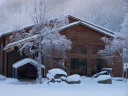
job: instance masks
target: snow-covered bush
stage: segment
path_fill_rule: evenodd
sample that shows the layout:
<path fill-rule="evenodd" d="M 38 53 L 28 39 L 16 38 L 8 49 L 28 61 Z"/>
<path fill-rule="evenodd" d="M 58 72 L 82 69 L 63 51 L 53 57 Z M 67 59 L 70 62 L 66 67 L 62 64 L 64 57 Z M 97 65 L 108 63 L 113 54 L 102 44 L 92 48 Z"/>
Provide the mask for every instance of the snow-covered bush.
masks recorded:
<path fill-rule="evenodd" d="M 63 76 L 60 77 L 62 81 L 67 81 L 67 77 Z"/>
<path fill-rule="evenodd" d="M 0 80 L 5 80 L 7 77 L 3 75 L 0 75 Z"/>
<path fill-rule="evenodd" d="M 58 68 L 54 68 L 54 69 L 49 70 L 47 74 L 46 75 L 49 81 L 47 82 L 60 82 L 66 80 L 67 74 L 64 70 Z"/>
<path fill-rule="evenodd" d="M 71 84 L 80 83 L 81 82 L 80 77 L 80 75 L 76 74 L 74 74 L 67 77 L 67 83 Z"/>
<path fill-rule="evenodd" d="M 97 78 L 97 83 L 110 84 L 112 83 L 112 80 L 110 75 L 99 75 Z"/>

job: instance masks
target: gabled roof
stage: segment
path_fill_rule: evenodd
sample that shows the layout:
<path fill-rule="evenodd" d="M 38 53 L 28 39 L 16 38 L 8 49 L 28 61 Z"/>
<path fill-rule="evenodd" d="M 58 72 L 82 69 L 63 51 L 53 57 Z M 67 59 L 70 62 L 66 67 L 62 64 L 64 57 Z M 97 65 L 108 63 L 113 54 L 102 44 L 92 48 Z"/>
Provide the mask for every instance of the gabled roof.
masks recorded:
<path fill-rule="evenodd" d="M 86 25 L 88 27 L 100 32 L 104 32 L 102 33 L 106 32 L 107 33 L 108 32 L 110 34 L 114 34 L 112 35 L 116 34 L 118 34 L 114 32 L 104 28 L 95 24 L 89 22 L 76 17 L 71 15 L 66 15 L 66 16 L 75 20 L 76 20 L 77 23 L 79 20 L 79 25 L 81 21 L 81 24 Z M 16 31 L 10 31 L 12 32 L 7 32 L 0 34 L 0 37 L 10 34 L 11 34 Z M 30 25 L 30 26 L 23 28 L 20 29 L 26 29 L 31 28 L 35 25 Z M 71 24 L 72 26 L 75 22 L 74 21 L 72 25 L 70 22 L 69 26 Z M 106 34 L 105 33 L 105 35 L 106 35 Z"/>
<path fill-rule="evenodd" d="M 64 30 L 64 29 L 72 27 L 78 25 L 82 25 L 94 30 L 98 32 L 106 35 L 112 37 L 116 37 L 116 33 L 109 31 L 103 29 L 95 26 L 92 24 L 86 22 L 80 21 L 76 21 L 78 22 L 74 22 L 60 28 L 60 30 Z"/>
<path fill-rule="evenodd" d="M 78 25 L 82 25 L 94 30 L 98 32 L 107 36 L 113 37 L 120 36 L 122 36 L 120 34 L 113 32 L 107 29 L 101 27 L 95 24 L 90 23 L 86 21 L 80 19 L 72 16 L 70 15 L 68 15 L 68 17 L 76 20 L 76 22 L 69 23 L 68 25 L 61 27 L 55 30 L 60 30 L 60 31 L 65 29 L 68 28 Z M 34 36 L 23 39 L 9 44 L 5 46 L 4 50 L 8 50 L 6 49 L 16 46 L 18 44 L 25 43 L 27 40 L 30 41 L 37 38 L 37 35 L 34 35 Z M 25 28 L 23 29 L 25 29 L 33 27 L 33 25 Z"/>
<path fill-rule="evenodd" d="M 17 31 L 21 31 L 23 28 L 24 30 L 32 28 L 34 25 L 30 25 L 27 27 L 21 28 L 21 29 L 8 32 L 2 33 L 0 33 L 0 38 L 7 35 L 11 34 Z"/>
<path fill-rule="evenodd" d="M 36 61 L 30 58 L 26 58 L 24 59 L 23 59 L 15 63 L 14 63 L 12 67 L 17 69 L 18 68 L 22 66 L 27 64 L 28 63 L 32 64 L 33 66 L 38 67 L 38 64 L 40 64 Z M 45 66 L 41 64 L 41 68 L 45 68 Z"/>
<path fill-rule="evenodd" d="M 74 26 L 81 24 L 82 25 L 90 28 L 97 31 L 98 32 L 106 35 L 111 37 L 115 37 L 114 33 L 112 34 L 113 33 L 109 33 L 101 29 L 99 29 L 96 27 L 92 25 L 90 25 L 86 23 L 81 21 L 76 21 L 78 22 L 74 22 L 67 25 L 59 28 L 55 30 L 60 30 L 60 31 Z M 38 35 L 34 35 L 34 36 L 23 39 L 22 39 L 18 41 L 16 41 L 12 43 L 10 43 L 4 47 L 4 50 L 6 50 L 10 48 L 18 45 L 18 44 L 22 44 L 28 42 L 26 41 L 31 41 L 31 40 L 39 38 L 38 37 Z"/>
<path fill-rule="evenodd" d="M 78 21 L 79 21 L 85 25 L 87 26 L 85 27 L 88 27 L 100 32 L 101 30 L 101 32 L 105 32 L 111 34 L 115 35 L 114 36 L 114 37 L 118 35 L 120 36 L 122 34 L 119 34 L 111 30 L 105 28 L 93 23 L 89 22 L 86 20 L 81 19 L 77 17 L 70 15 L 67 16 L 71 18 L 72 18 Z M 105 35 L 106 35 L 106 34 L 105 33 Z M 113 36 L 112 35 L 112 37 L 113 37 Z"/>

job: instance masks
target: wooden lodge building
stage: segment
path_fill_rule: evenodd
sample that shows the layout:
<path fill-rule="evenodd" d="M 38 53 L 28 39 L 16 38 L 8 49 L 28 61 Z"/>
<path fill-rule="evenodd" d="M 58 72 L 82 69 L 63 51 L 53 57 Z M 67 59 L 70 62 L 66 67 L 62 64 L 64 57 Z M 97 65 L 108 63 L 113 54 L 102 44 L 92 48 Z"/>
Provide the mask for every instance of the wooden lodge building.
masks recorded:
<path fill-rule="evenodd" d="M 114 59 L 112 64 L 108 64 L 105 59 L 101 57 L 98 53 L 99 50 L 104 49 L 105 43 L 100 39 L 105 36 L 112 38 L 115 36 L 113 32 L 110 31 L 98 26 L 85 21 L 81 20 L 80 19 L 69 15 L 68 17 L 69 19 L 69 23 L 67 26 L 63 26 L 62 30 L 59 32 L 63 35 L 66 35 L 67 38 L 71 40 L 72 44 L 72 48 L 71 50 L 67 52 L 67 57 L 65 61 L 62 63 L 66 66 L 65 70 L 68 74 L 69 75 L 74 74 L 78 74 L 86 76 L 91 76 L 96 73 L 101 71 L 103 67 L 104 68 L 112 68 L 112 72 L 113 76 L 121 76 L 122 74 L 122 65 L 118 60 Z M 2 74 L 8 77 L 13 77 L 14 73 L 13 66 L 13 64 L 24 58 L 25 57 L 21 56 L 20 55 L 18 52 L 18 48 L 16 47 L 17 43 L 18 42 L 10 44 L 9 43 L 9 36 L 14 32 L 8 32 L 10 33 L 3 34 L 1 35 L 0 40 L 0 74 Z M 26 63 L 26 65 L 21 66 L 18 68 L 17 69 L 18 74 L 17 72 L 19 78 L 36 78 L 36 69 L 32 64 L 28 64 L 31 63 L 33 63 L 28 61 L 23 63 Z M 50 63 L 50 62 L 46 60 L 44 63 L 45 68 L 45 72 L 43 73 L 47 73 L 49 69 L 56 67 L 60 67 L 57 62 L 60 58 L 56 53 L 53 54 L 55 54 L 53 58 L 57 61 L 55 62 Z M 30 27 L 23 28 L 26 32 L 30 30 L 32 27 L 31 25 Z"/>

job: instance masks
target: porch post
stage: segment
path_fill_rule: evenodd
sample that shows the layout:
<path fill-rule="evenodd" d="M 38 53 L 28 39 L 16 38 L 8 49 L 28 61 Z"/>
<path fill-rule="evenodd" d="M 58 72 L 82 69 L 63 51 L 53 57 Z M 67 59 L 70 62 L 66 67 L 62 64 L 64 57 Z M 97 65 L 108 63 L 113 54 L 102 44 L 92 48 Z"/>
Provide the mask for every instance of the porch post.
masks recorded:
<path fill-rule="evenodd" d="M 18 79 L 17 68 L 15 68 L 15 78 Z"/>
<path fill-rule="evenodd" d="M 15 78 L 15 70 L 12 66 L 12 78 Z"/>

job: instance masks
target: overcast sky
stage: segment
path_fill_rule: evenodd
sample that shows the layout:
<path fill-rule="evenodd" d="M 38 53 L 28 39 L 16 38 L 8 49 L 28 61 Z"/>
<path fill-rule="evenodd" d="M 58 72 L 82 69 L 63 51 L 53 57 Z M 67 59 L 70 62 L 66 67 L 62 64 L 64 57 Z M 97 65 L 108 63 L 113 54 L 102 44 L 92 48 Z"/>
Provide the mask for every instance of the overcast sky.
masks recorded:
<path fill-rule="evenodd" d="M 125 7 L 125 2 L 124 4 L 123 0 L 45 0 L 47 1 L 48 9 L 47 7 L 48 11 L 49 17 L 54 17 L 59 16 L 63 14 L 70 14 L 78 17 L 88 21 L 99 25 L 114 31 L 119 31 L 121 27 L 121 23 L 122 23 L 127 10 Z M 0 0 L 0 33 L 11 31 L 16 29 L 19 28 L 28 26 L 32 24 L 32 18 L 34 3 L 35 0 Z"/>

